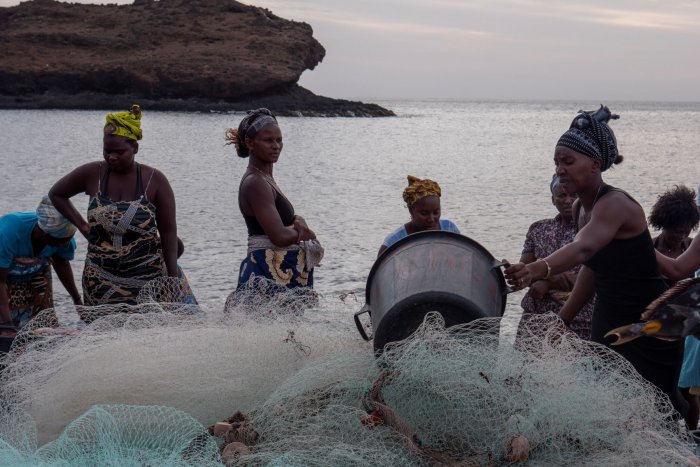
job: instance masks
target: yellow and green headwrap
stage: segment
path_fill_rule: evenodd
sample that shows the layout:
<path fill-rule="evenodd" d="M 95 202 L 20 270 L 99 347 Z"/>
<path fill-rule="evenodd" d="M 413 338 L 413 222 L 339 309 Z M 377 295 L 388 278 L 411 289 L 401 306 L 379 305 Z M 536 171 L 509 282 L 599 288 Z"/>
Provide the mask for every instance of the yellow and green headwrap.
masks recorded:
<path fill-rule="evenodd" d="M 142 140 L 141 119 L 142 113 L 139 105 L 133 104 L 130 111 L 106 115 L 106 123 L 104 127 L 104 134 L 106 135 L 110 134 L 122 136 L 134 140 Z"/>
<path fill-rule="evenodd" d="M 403 192 L 403 198 L 409 208 L 418 201 L 423 198 L 429 196 L 441 196 L 441 190 L 438 183 L 428 179 L 424 179 L 422 180 L 416 177 L 410 175 L 407 177 L 408 181 L 408 185 Z"/>

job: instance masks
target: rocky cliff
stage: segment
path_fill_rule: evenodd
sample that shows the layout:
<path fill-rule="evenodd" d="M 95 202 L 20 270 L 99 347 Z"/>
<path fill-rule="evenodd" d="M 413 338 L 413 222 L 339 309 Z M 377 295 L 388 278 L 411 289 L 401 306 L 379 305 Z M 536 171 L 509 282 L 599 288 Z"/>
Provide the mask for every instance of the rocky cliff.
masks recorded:
<path fill-rule="evenodd" d="M 309 24 L 279 18 L 267 9 L 245 5 L 232 0 L 136 0 L 132 5 L 92 5 L 64 3 L 51 0 L 35 0 L 0 9 L 0 108 L 62 108 L 103 109 L 126 108 L 132 101 L 141 103 L 144 108 L 168 110 L 245 110 L 253 107 L 268 106 L 279 114 L 383 116 L 393 113 L 376 105 L 317 96 L 296 84 L 304 70 L 313 69 L 324 58 L 325 50 L 313 36 Z"/>

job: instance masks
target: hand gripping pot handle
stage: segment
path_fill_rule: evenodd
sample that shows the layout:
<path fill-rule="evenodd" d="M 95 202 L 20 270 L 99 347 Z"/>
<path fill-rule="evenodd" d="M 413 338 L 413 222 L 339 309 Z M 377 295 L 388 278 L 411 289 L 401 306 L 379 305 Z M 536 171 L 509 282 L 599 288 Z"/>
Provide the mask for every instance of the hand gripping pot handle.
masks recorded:
<path fill-rule="evenodd" d="M 501 268 L 506 268 L 510 267 L 510 263 L 506 262 L 495 262 L 493 268 L 494 269 Z M 512 287 L 508 286 L 505 287 L 506 294 L 508 294 L 518 291 Z"/>

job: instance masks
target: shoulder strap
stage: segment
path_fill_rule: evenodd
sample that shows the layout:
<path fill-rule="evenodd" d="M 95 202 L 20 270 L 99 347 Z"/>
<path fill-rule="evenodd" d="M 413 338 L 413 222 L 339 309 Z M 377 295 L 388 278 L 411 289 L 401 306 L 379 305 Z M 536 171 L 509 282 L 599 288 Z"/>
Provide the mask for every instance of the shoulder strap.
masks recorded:
<path fill-rule="evenodd" d="M 109 176 L 111 171 L 109 166 L 107 165 L 106 169 L 104 174 L 98 177 L 98 193 L 102 194 L 106 194 L 108 187 Z M 102 165 L 102 164 L 100 162 L 99 169 L 100 174 Z M 104 192 L 101 190 L 104 189 Z"/>
<path fill-rule="evenodd" d="M 579 222 L 580 214 L 582 207 L 582 206 L 579 200 L 574 215 L 574 229 L 577 234 L 579 230 Z"/>
<path fill-rule="evenodd" d="M 145 189 L 142 190 L 142 193 L 146 199 L 148 199 L 147 192 L 155 172 L 155 168 L 152 168 L 152 171 L 148 181 L 146 185 Z M 139 183 L 142 187 L 141 169 L 139 165 L 138 177 Z"/>

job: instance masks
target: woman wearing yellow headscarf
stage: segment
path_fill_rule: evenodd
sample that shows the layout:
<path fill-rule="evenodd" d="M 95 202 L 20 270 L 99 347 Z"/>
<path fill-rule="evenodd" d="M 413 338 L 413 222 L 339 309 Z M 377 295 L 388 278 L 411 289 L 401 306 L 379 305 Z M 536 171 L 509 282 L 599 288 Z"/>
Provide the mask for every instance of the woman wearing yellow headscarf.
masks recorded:
<path fill-rule="evenodd" d="M 452 221 L 441 219 L 441 208 L 440 203 L 441 189 L 438 183 L 428 179 L 421 179 L 408 175 L 408 185 L 403 192 L 403 198 L 407 206 L 411 218 L 409 222 L 398 228 L 386 237 L 378 253 L 379 257 L 386 249 L 401 239 L 413 233 L 429 230 L 443 230 L 457 233 L 461 233 Z"/>
<path fill-rule="evenodd" d="M 49 193 L 54 204 L 80 231 L 88 240 L 88 249 L 83 275 L 83 290 L 85 305 L 113 304 L 118 303 L 135 304 L 139 291 L 148 281 L 165 276 L 177 277 L 177 242 L 175 201 L 173 191 L 165 175 L 155 168 L 136 162 L 135 157 L 139 149 L 138 140 L 142 140 L 141 111 L 138 105 L 133 105 L 130 111 L 107 115 L 103 131 L 103 160 L 88 163 L 77 168 L 54 184 Z M 72 204 L 70 198 L 79 193 L 86 193 L 90 198 L 86 221 Z"/>

